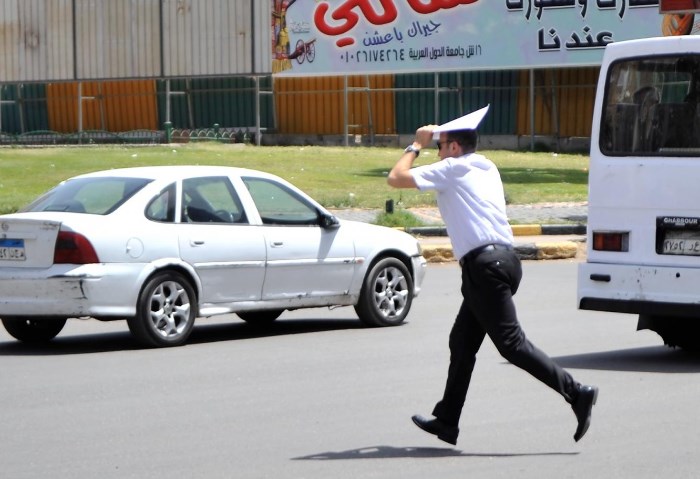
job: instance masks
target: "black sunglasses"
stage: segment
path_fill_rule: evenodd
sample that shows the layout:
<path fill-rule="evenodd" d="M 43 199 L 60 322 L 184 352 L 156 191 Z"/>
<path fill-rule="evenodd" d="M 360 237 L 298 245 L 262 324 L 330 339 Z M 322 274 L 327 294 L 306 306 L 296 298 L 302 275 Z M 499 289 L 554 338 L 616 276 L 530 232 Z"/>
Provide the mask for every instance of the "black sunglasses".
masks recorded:
<path fill-rule="evenodd" d="M 438 150 L 441 150 L 442 146 L 444 145 L 452 142 L 456 140 L 446 140 L 442 142 L 439 141 L 437 142 L 436 143 Z"/>

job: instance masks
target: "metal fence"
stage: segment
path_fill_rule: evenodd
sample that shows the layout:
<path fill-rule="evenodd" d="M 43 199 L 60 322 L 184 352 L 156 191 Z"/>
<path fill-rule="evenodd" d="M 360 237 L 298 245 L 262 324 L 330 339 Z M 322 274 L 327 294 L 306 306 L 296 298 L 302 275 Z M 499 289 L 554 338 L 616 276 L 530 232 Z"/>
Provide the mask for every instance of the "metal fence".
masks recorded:
<path fill-rule="evenodd" d="M 597 68 L 538 71 L 460 72 L 427 74 L 308 78 L 237 77 L 166 80 L 103 81 L 78 83 L 0 85 L 0 144 L 26 145 L 31 144 L 153 143 L 200 141 L 247 142 L 259 144 L 263 134 L 273 143 L 276 135 L 306 135 L 308 141 L 324 135 L 342 135 L 348 145 L 348 138 L 361 135 L 373 139 L 376 135 L 410 135 L 422 123 L 440 123 L 490 103 L 491 109 L 480 130 L 482 134 L 520 136 L 548 135 L 557 138 L 589 136 Z"/>

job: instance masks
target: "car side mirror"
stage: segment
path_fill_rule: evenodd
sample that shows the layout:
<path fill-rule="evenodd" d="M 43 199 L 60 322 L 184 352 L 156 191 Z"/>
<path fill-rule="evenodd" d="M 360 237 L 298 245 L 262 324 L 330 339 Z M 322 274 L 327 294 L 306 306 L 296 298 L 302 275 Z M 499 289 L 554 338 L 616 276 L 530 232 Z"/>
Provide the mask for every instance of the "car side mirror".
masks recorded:
<path fill-rule="evenodd" d="M 319 223 L 322 228 L 326 229 L 330 229 L 339 228 L 340 224 L 339 220 L 333 215 L 325 213 L 319 213 Z"/>

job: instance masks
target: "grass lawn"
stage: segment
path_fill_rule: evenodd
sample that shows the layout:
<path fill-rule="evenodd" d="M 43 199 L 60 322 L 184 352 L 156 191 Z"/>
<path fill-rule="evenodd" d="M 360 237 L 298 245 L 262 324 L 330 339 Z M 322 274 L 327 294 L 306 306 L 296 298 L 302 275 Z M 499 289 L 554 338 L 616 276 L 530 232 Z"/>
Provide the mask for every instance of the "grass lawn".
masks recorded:
<path fill-rule="evenodd" d="M 14 211 L 62 180 L 81 173 L 113 168 L 148 165 L 201 164 L 235 166 L 263 170 L 279 175 L 302 189 L 328 208 L 354 207 L 383 209 L 387 199 L 393 199 L 398 208 L 435 205 L 434 194 L 412 190 L 394 190 L 387 185 L 385 179 L 388 172 L 402 153 L 402 149 L 379 147 L 322 147 L 318 146 L 266 147 L 213 143 L 191 143 L 186 145 L 53 147 L 49 148 L 0 148 L 0 214 Z M 498 165 L 505 186 L 507 201 L 511 204 L 526 204 L 542 202 L 585 201 L 587 195 L 588 155 L 495 151 L 482 151 Z M 436 150 L 428 149 L 423 151 L 415 165 L 426 164 L 437 160 Z"/>

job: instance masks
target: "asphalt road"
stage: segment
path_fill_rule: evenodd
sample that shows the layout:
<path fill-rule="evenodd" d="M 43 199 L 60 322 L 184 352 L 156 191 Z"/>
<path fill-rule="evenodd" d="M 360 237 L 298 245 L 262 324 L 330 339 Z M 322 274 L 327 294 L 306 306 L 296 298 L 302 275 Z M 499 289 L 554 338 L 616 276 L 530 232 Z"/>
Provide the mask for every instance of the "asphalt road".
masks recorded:
<path fill-rule="evenodd" d="M 700 462 L 697 447 L 700 358 L 664 347 L 653 332 L 635 332 L 635 319 L 624 315 L 576 311 L 575 306 L 575 261 L 525 262 L 525 277 L 517 298 L 521 321 L 530 339 L 581 380 L 601 387 L 589 434 L 578 444 L 572 438 L 576 424 L 572 410 L 557 395 L 502 359 L 488 340 L 482 348 L 462 420 L 459 444 L 454 448 L 415 428 L 409 417 L 415 413 L 429 414 L 442 389 L 447 363 L 447 335 L 459 302 L 458 269 L 454 264 L 430 265 L 423 292 L 403 327 L 379 329 L 361 329 L 351 308 L 288 312 L 266 332 L 253 329 L 234 318 L 201 321 L 188 345 L 171 349 L 138 349 L 132 342 L 125 323 L 71 322 L 50 347 L 27 347 L 11 340 L 3 330 L 0 334 L 0 475 L 4 478 L 336 478 L 619 478 L 696 477 Z"/>

